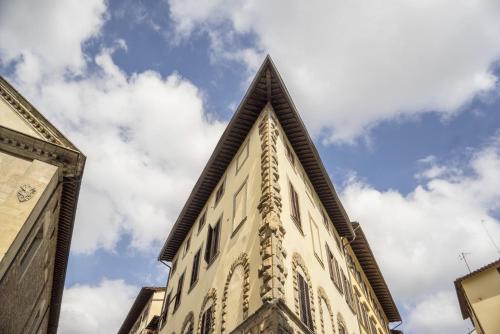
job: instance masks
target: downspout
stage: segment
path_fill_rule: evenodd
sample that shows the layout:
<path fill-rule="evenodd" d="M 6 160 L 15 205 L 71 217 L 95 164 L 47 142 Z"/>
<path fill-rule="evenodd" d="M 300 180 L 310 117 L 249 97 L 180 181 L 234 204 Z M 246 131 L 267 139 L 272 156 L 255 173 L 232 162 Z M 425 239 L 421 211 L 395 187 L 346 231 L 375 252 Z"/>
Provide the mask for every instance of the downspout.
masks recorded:
<path fill-rule="evenodd" d="M 167 262 L 163 260 L 159 260 L 160 262 L 168 268 L 167 280 L 166 284 L 165 293 L 165 297 L 163 298 L 168 298 L 167 291 L 170 279 L 171 273 L 171 267 Z M 161 319 L 163 315 L 165 308 L 165 307 L 169 302 L 168 300 L 162 304 L 162 307 L 160 315 L 160 320 L 158 323 L 158 325 L 156 333 L 159 333 L 161 324 Z"/>

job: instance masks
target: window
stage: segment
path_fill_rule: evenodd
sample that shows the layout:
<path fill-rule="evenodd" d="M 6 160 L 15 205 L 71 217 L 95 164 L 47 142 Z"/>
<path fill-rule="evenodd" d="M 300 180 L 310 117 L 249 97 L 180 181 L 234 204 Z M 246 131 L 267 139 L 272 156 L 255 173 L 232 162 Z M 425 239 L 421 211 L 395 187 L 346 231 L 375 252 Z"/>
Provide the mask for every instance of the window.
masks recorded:
<path fill-rule="evenodd" d="M 200 232 L 204 225 L 206 220 L 206 210 L 201 216 L 199 220 L 198 231 L 199 232 Z"/>
<path fill-rule="evenodd" d="M 294 155 L 292 151 L 292 150 L 288 144 L 285 144 L 285 149 L 286 155 L 292 166 L 295 167 L 295 162 Z"/>
<path fill-rule="evenodd" d="M 366 328 L 368 328 L 368 308 L 366 304 L 364 303 L 363 302 L 361 306 L 362 310 L 362 325 Z"/>
<path fill-rule="evenodd" d="M 171 268 L 171 275 L 175 272 L 177 265 L 177 259 L 175 260 L 173 260 Z"/>
<path fill-rule="evenodd" d="M 325 245 L 326 250 L 326 254 L 328 267 L 329 269 L 330 277 L 333 281 L 335 279 L 334 267 L 333 261 L 334 259 L 333 255 L 330 250 L 328 246 L 328 244 Z"/>
<path fill-rule="evenodd" d="M 310 304 L 309 287 L 307 283 L 301 274 L 297 272 L 298 280 L 299 296 L 300 316 L 301 320 L 309 329 L 313 329 L 312 317 L 311 313 Z"/>
<path fill-rule="evenodd" d="M 168 316 L 169 307 L 171 298 L 171 291 L 166 297 L 166 298 L 164 301 L 164 308 L 163 306 L 164 311 L 162 315 L 162 317 L 161 321 L 162 325 L 161 324 L 162 328 L 166 323 Z"/>
<path fill-rule="evenodd" d="M 328 231 L 329 231 L 329 225 L 327 216 L 325 212 L 326 211 L 321 210 L 322 217 L 323 223 Z"/>
<path fill-rule="evenodd" d="M 249 146 L 247 141 L 238 155 L 236 163 L 236 174 L 239 171 L 247 159 L 249 155 Z"/>
<path fill-rule="evenodd" d="M 338 326 L 339 330 L 339 334 L 347 334 L 345 327 L 343 323 L 339 323 Z"/>
<path fill-rule="evenodd" d="M 299 201 L 298 195 L 290 181 L 290 186 L 291 206 L 291 216 L 295 223 L 301 228 L 300 212 Z"/>
<path fill-rule="evenodd" d="M 184 256 L 188 253 L 190 245 L 191 240 L 191 236 L 189 236 L 186 240 L 184 252 Z"/>
<path fill-rule="evenodd" d="M 377 334 L 376 328 L 375 321 L 371 316 L 370 319 L 370 330 L 371 334 Z"/>
<path fill-rule="evenodd" d="M 195 255 L 193 259 L 192 270 L 190 282 L 190 288 L 197 282 L 199 273 L 199 267 L 201 250 L 200 248 Z"/>
<path fill-rule="evenodd" d="M 317 225 L 312 218 L 313 217 L 309 217 L 310 219 L 311 237 L 312 235 L 313 248 L 315 255 L 322 265 L 322 261 L 323 263 L 322 257 L 321 246 L 320 233 L 319 229 Z"/>
<path fill-rule="evenodd" d="M 340 271 L 337 260 L 334 257 L 333 261 L 334 259 L 335 277 L 335 278 L 334 282 L 337 287 L 341 293 L 343 293 L 343 289 L 342 287 Z"/>
<path fill-rule="evenodd" d="M 210 226 L 208 227 L 208 231 L 206 247 L 205 254 L 205 261 L 209 264 L 210 264 L 218 253 L 219 249 L 220 227 L 221 218 L 217 222 L 214 227 Z"/>
<path fill-rule="evenodd" d="M 203 313 L 201 323 L 201 334 L 209 334 L 212 332 L 213 312 L 212 307 L 214 306 L 211 306 Z"/>
<path fill-rule="evenodd" d="M 43 229 L 41 224 L 40 224 L 36 233 L 29 246 L 25 252 L 20 262 L 23 272 L 26 270 L 31 261 L 31 260 L 35 255 L 38 249 L 42 242 L 43 238 Z"/>
<path fill-rule="evenodd" d="M 177 309 L 180 304 L 182 295 L 182 290 L 184 278 L 184 272 L 180 277 L 178 281 L 177 291 L 176 293 L 174 307 L 174 311 Z"/>
<path fill-rule="evenodd" d="M 351 287 L 349 282 L 342 269 L 341 272 L 342 281 L 344 289 L 344 293 L 346 301 L 353 311 L 354 311 L 354 301 L 353 299 Z"/>
<path fill-rule="evenodd" d="M 225 187 L 225 180 L 223 180 L 221 184 L 217 190 L 216 193 L 215 198 L 215 202 L 214 206 L 216 206 L 222 197 L 224 193 Z"/>
<path fill-rule="evenodd" d="M 247 182 L 246 180 L 234 196 L 233 203 L 233 231 L 235 231 L 246 218 L 247 192 Z"/>

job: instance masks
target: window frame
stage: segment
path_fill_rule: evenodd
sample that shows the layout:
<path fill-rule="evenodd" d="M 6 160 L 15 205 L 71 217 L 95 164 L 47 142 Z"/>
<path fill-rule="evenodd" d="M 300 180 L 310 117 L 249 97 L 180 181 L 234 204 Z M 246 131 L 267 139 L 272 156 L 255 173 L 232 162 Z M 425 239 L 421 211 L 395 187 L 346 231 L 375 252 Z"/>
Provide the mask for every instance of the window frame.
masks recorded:
<path fill-rule="evenodd" d="M 220 252 L 220 240 L 222 215 L 213 226 L 209 225 L 207 233 L 207 237 L 205 251 L 205 261 L 208 265 L 207 270 L 215 260 Z M 214 239 L 215 236 L 215 241 Z"/>
<path fill-rule="evenodd" d="M 310 288 L 308 283 L 304 277 L 300 272 L 297 272 L 297 280 L 299 296 L 299 312 L 300 318 L 304 325 L 311 330 L 314 330 L 313 321 L 311 307 L 311 297 L 309 293 Z"/>
<path fill-rule="evenodd" d="M 192 290 L 198 281 L 199 277 L 200 268 L 201 260 L 201 253 L 202 247 L 200 247 L 193 257 L 193 259 L 191 271 L 190 284 L 189 291 L 188 293 Z"/>
<path fill-rule="evenodd" d="M 174 301 L 174 307 L 173 312 L 174 314 L 179 307 L 181 303 L 182 299 L 182 293 L 185 275 L 185 271 L 184 271 L 179 278 L 178 281 L 177 289 Z"/>
<path fill-rule="evenodd" d="M 290 215 L 291 217 L 293 222 L 294 222 L 301 232 L 303 235 L 303 231 L 300 210 L 300 201 L 299 196 L 295 188 L 290 180 L 289 179 L 290 197 L 290 208 L 291 206 Z"/>
<path fill-rule="evenodd" d="M 226 181 L 225 176 L 224 178 L 217 189 L 215 194 L 214 203 L 214 208 L 216 207 L 223 197 L 225 192 L 225 183 Z"/>

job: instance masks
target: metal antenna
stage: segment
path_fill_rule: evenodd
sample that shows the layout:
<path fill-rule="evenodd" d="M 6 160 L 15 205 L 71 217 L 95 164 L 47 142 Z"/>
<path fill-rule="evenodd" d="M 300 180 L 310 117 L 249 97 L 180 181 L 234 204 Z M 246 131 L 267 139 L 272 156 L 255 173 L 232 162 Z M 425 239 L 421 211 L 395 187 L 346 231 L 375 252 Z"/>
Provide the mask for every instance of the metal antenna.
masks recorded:
<path fill-rule="evenodd" d="M 471 272 L 471 270 L 467 261 L 466 256 L 467 255 L 471 254 L 472 253 L 461 252 L 459 258 L 460 260 L 464 261 L 466 265 L 469 272 L 470 274 Z"/>
<path fill-rule="evenodd" d="M 498 246 L 496 244 L 494 240 L 487 229 L 485 223 L 484 219 L 482 219 L 481 222 L 481 224 L 491 243 L 496 250 L 498 254 L 500 254 L 500 250 Z"/>

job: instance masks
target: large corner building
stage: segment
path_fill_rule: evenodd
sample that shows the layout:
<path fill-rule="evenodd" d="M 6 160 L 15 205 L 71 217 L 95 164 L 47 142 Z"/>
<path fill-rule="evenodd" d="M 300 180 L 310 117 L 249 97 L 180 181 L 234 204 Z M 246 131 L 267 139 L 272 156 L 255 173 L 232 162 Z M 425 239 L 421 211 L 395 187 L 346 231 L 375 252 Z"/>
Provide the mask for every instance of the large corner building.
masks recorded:
<path fill-rule="evenodd" d="M 267 57 L 215 149 L 181 212 L 159 256 L 160 261 L 170 262 L 171 268 L 158 328 L 160 334 L 257 333 L 299 333 L 386 334 L 390 333 L 389 322 L 401 322 L 401 317 L 379 268 L 360 224 L 351 222 L 340 201 L 316 149 L 271 59 Z"/>
<path fill-rule="evenodd" d="M 85 159 L 84 155 L 71 143 L 4 79 L 0 76 L 0 333 L 56 333 L 77 201 Z"/>

